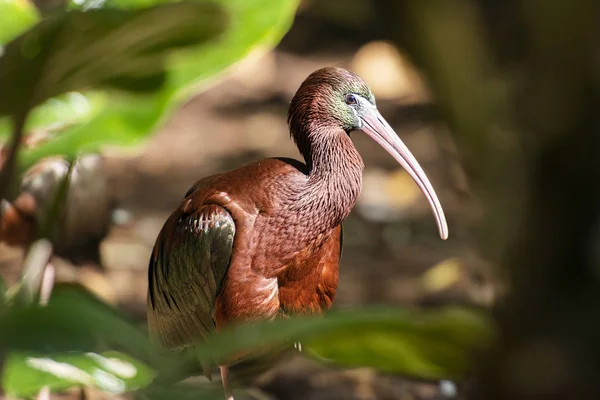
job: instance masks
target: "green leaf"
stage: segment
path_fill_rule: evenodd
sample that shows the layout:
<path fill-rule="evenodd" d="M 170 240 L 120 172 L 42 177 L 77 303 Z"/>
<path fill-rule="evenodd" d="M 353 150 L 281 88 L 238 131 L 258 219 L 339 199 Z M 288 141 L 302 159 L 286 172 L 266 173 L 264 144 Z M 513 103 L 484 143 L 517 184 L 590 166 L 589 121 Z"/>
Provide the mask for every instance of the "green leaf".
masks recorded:
<path fill-rule="evenodd" d="M 179 90 L 178 96 L 179 100 L 185 99 L 200 84 L 206 85 L 206 80 L 225 70 L 236 62 L 250 55 L 268 51 L 278 43 L 291 26 L 299 0 L 220 0 L 217 2 L 224 7 L 230 18 L 230 24 L 220 39 L 195 49 L 177 54 L 172 58 L 168 85 L 174 90 Z"/>
<path fill-rule="evenodd" d="M 0 61 L 0 82 L 3 88 L 3 94 L 0 98 L 0 114 L 17 116 L 53 96 L 90 87 L 111 87 L 136 92 L 151 92 L 162 88 L 165 78 L 165 59 L 167 51 L 205 41 L 214 37 L 224 28 L 224 17 L 220 9 L 211 3 L 178 2 L 140 10 L 97 9 L 86 12 L 78 11 L 56 14 L 44 20 L 31 30 L 8 44 Z"/>
<path fill-rule="evenodd" d="M 102 349 L 101 345 L 121 346 L 133 355 L 142 356 L 153 350 L 147 338 L 118 312 L 79 287 L 67 285 L 57 285 L 47 306 L 14 306 L 0 316 L 0 352 L 11 350 L 38 352 L 87 351 Z"/>
<path fill-rule="evenodd" d="M 98 91 L 95 98 L 103 102 L 101 106 L 89 113 L 90 120 L 82 124 L 67 125 L 64 130 L 40 146 L 22 151 L 20 158 L 21 169 L 29 167 L 41 158 L 59 154 L 73 157 L 86 152 L 96 152 L 107 146 L 134 146 L 140 144 L 142 140 L 152 132 L 155 125 L 160 121 L 166 106 L 165 98 L 158 96 L 135 96 L 125 93 L 117 93 L 110 95 Z"/>
<path fill-rule="evenodd" d="M 63 123 L 57 115 L 48 115 L 56 111 L 48 106 L 45 110 L 34 110 L 33 114 L 40 123 L 28 121 L 27 128 L 44 128 L 45 124 L 61 127 L 61 133 L 40 147 L 22 152 L 20 159 L 21 169 L 27 168 L 40 158 L 57 154 L 75 156 L 82 152 L 100 151 L 104 146 L 132 146 L 141 144 L 183 101 L 213 80 L 236 62 L 250 55 L 265 51 L 276 45 L 291 25 L 297 5 L 297 0 L 257 0 L 250 2 L 243 0 L 222 0 L 217 3 L 223 6 L 228 16 L 227 30 L 217 39 L 173 54 L 165 61 L 164 85 L 154 94 L 133 94 L 113 91 L 106 93 L 102 101 L 97 101 L 101 94 L 94 92 L 94 99 L 89 99 L 92 111 L 73 124 Z M 134 2 L 108 1 L 102 6 L 134 8 L 147 5 L 151 0 Z M 8 134 L 10 127 L 9 123 L 0 124 L 0 136 Z M 85 8 L 87 3 L 77 6 Z M 89 92 L 82 93 L 89 98 Z M 198 0 L 202 5 L 207 1 Z"/>
<path fill-rule="evenodd" d="M 289 29 L 292 23 L 299 0 L 193 0 L 197 3 L 204 3 L 213 2 L 224 8 L 228 17 L 228 25 L 220 39 L 174 54 L 169 60 L 167 70 L 168 70 L 167 91 L 180 91 L 178 98 L 187 97 L 196 84 L 205 83 L 206 79 L 224 71 L 229 66 L 255 52 L 265 52 L 275 46 Z M 101 4 L 101 7 L 132 9 L 168 2 L 167 0 L 107 0 Z M 84 10 L 98 5 L 97 0 L 71 0 L 70 8 Z"/>
<path fill-rule="evenodd" d="M 7 394 L 20 397 L 33 395 L 39 392 L 44 386 L 48 386 L 51 391 L 60 391 L 76 386 L 95 387 L 103 391 L 119 394 L 146 386 L 151 382 L 155 375 L 154 371 L 134 358 L 118 352 L 112 352 L 96 353 L 92 352 L 82 353 L 67 353 L 51 355 L 45 354 L 19 353 L 9 353 L 4 365 L 2 385 Z"/>
<path fill-rule="evenodd" d="M 85 96 L 79 92 L 70 92 L 47 100 L 37 107 L 33 109 L 29 116 L 25 127 L 25 131 L 30 132 L 34 130 L 43 129 L 53 132 L 59 132 L 68 127 L 78 125 L 87 121 L 100 112 L 105 106 L 108 99 L 108 93 L 101 91 L 88 91 Z M 8 136 L 11 132 L 11 125 L 9 117 L 0 118 L 0 138 Z"/>
<path fill-rule="evenodd" d="M 85 352 L 93 351 L 97 352 L 119 348 L 133 356 L 146 361 L 162 375 L 180 375 L 179 370 L 185 370 L 186 366 L 171 354 L 159 354 L 146 335 L 132 324 L 117 311 L 99 300 L 79 286 L 57 284 L 47 306 L 13 306 L 0 315 L 0 354 L 16 351 L 21 352 L 54 354 L 72 351 Z"/>
<path fill-rule="evenodd" d="M 470 372 L 472 355 L 486 348 L 493 338 L 492 328 L 485 315 L 477 311 L 456 307 L 447 307 L 435 310 L 410 310 L 371 308 L 330 312 L 326 317 L 300 317 L 251 325 L 245 325 L 216 334 L 194 350 L 200 361 L 205 362 L 229 360 L 239 354 L 277 351 L 293 342 L 302 342 L 304 352 L 322 361 L 348 366 L 370 366 L 386 372 L 400 373 L 421 378 L 435 379 L 446 378 L 455 379 L 463 377 Z M 149 342 L 146 336 L 114 310 L 80 289 L 58 285 L 47 307 L 14 307 L 0 315 L 0 353 L 18 352 L 56 354 L 68 351 L 97 352 L 118 348 L 139 359 L 146 360 L 167 382 L 174 377 L 185 377 L 187 372 L 191 371 L 189 355 L 159 354 Z"/>
<path fill-rule="evenodd" d="M 304 350 L 320 359 L 348 366 L 370 366 L 386 372 L 400 373 L 421 378 L 434 379 L 463 377 L 469 372 L 472 354 L 487 347 L 492 337 L 492 331 L 486 318 L 478 312 L 456 307 L 448 307 L 437 310 L 410 311 L 397 309 L 373 309 L 351 310 L 332 312 L 324 318 L 310 317 L 296 318 L 240 327 L 214 336 L 196 349 L 199 359 L 206 362 L 213 360 L 226 360 L 241 353 L 270 351 L 293 341 L 302 343 Z"/>
<path fill-rule="evenodd" d="M 0 0 L 0 49 L 6 44 L 17 36 L 21 34 L 34 25 L 40 18 L 38 11 L 30 1 L 26 0 Z M 1 49 L 0 54 L 2 53 Z"/>
<path fill-rule="evenodd" d="M 348 329 L 339 330 L 307 342 L 307 348 L 318 357 L 340 364 L 353 367 L 369 366 L 385 372 L 398 373 L 427 379 L 464 378 L 470 371 L 470 361 L 473 352 L 483 350 L 489 342 L 490 336 L 489 328 L 481 316 L 462 309 L 447 309 L 440 312 L 429 312 L 422 315 L 407 313 L 403 319 L 398 318 L 390 323 L 369 323 L 356 325 L 349 322 Z"/>

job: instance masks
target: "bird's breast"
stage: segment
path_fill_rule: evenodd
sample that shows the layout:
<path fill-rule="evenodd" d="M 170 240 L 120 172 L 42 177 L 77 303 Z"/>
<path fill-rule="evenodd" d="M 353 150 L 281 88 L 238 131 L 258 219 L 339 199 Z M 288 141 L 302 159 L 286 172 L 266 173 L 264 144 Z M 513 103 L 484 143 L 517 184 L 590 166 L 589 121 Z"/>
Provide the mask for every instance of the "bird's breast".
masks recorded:
<path fill-rule="evenodd" d="M 258 239 L 264 232 L 259 221 L 255 224 L 256 235 L 240 253 L 234 253 L 222 291 L 217 302 L 217 325 L 222 326 L 233 321 L 244 321 L 273 318 L 279 315 L 318 314 L 330 308 L 336 293 L 338 281 L 338 270 L 341 248 L 341 225 L 322 237 L 309 243 L 293 254 L 280 251 L 285 247 L 276 247 L 276 241 Z"/>
<path fill-rule="evenodd" d="M 322 235 L 292 257 L 278 275 L 280 309 L 287 314 L 309 314 L 320 313 L 330 308 L 337 290 L 339 265 L 341 250 L 341 226 L 338 226 L 326 235 Z"/>

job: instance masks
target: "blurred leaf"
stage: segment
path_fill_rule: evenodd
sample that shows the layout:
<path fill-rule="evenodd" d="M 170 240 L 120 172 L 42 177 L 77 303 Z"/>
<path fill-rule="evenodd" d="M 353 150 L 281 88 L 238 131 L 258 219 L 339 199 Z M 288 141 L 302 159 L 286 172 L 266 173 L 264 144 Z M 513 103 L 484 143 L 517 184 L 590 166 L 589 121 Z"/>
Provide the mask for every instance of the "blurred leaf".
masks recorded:
<path fill-rule="evenodd" d="M 291 26 L 299 0 L 192 0 L 196 3 L 204 4 L 211 2 L 223 7 L 228 17 L 228 25 L 222 36 L 217 40 L 174 54 L 168 62 L 168 69 L 167 91 L 182 91 L 178 95 L 179 99 L 187 97 L 194 88 L 189 86 L 201 83 L 252 53 L 269 50 L 278 43 Z M 173 0 L 108 0 L 100 2 L 96 0 L 71 0 L 70 8 L 83 10 L 100 7 L 105 8 L 135 9 L 162 3 L 168 3 Z"/>
<path fill-rule="evenodd" d="M 460 309 L 448 309 L 443 312 L 420 316 L 407 314 L 403 319 L 379 324 L 375 323 L 362 326 L 353 326 L 327 334 L 306 343 L 308 349 L 312 351 L 318 356 L 336 363 L 354 367 L 369 366 L 385 372 L 398 373 L 425 379 L 464 378 L 470 371 L 473 352 L 484 349 L 490 338 L 488 329 L 481 317 Z"/>
<path fill-rule="evenodd" d="M 0 98 L 0 115 L 20 115 L 32 107 L 51 97 L 67 92 L 91 87 L 114 87 L 132 91 L 155 91 L 163 85 L 165 78 L 164 63 L 167 50 L 187 46 L 208 40 L 222 31 L 224 19 L 220 9 L 210 3 L 179 2 L 146 9 L 129 11 L 110 9 L 101 9 L 84 12 L 78 11 L 56 14 L 44 20 L 31 30 L 8 44 L 0 61 L 0 82 L 3 88 L 3 94 Z"/>
<path fill-rule="evenodd" d="M 108 94 L 101 91 L 88 91 L 85 96 L 79 92 L 71 92 L 60 95 L 47 100 L 32 110 L 27 120 L 25 131 L 30 132 L 34 130 L 43 129 L 51 131 L 59 132 L 68 127 L 83 123 L 89 120 L 100 112 L 105 107 L 108 100 Z M 2 117 L 0 120 L 0 138 L 7 137 L 11 132 L 12 126 L 9 117 Z"/>
<path fill-rule="evenodd" d="M 304 347 L 319 358 L 349 366 L 370 366 L 384 371 L 431 379 L 464 377 L 470 370 L 470 361 L 473 353 L 485 349 L 492 338 L 492 330 L 486 317 L 478 312 L 456 307 L 450 307 L 437 310 L 413 311 L 394 309 L 364 309 L 332 312 L 324 318 L 312 317 L 300 317 L 287 320 L 278 320 L 262 324 L 243 326 L 212 337 L 195 350 L 201 361 L 224 360 L 248 351 L 257 352 L 266 351 L 293 341 L 300 341 Z"/>
<path fill-rule="evenodd" d="M 325 317 L 302 317 L 242 326 L 214 335 L 194 350 L 202 362 L 225 360 L 249 352 L 273 351 L 299 341 L 307 352 L 320 359 L 350 366 L 370 366 L 385 371 L 433 379 L 462 377 L 469 371 L 471 354 L 485 348 L 492 338 L 492 330 L 484 315 L 464 308 L 449 307 L 437 310 L 415 311 L 376 308 L 332 312 Z M 58 286 L 47 307 L 12 308 L 0 316 L 0 352 L 16 351 L 54 354 L 66 351 L 87 352 L 118 348 L 142 360 L 148 359 L 161 376 L 171 377 L 184 376 L 184 371 L 190 371 L 187 358 L 178 357 L 176 361 L 171 354 L 158 356 L 147 338 L 114 310 L 83 291 Z"/>
<path fill-rule="evenodd" d="M 20 159 L 21 169 L 27 168 L 40 158 L 56 154 L 75 155 L 81 152 L 99 151 L 104 146 L 137 146 L 144 138 L 153 133 L 156 128 L 180 103 L 199 90 L 200 83 L 206 87 L 208 78 L 214 78 L 228 67 L 252 53 L 268 50 L 278 43 L 292 23 L 298 0 L 258 0 L 251 2 L 243 0 L 220 0 L 228 15 L 228 27 L 219 39 L 191 48 L 177 52 L 167 59 L 165 66 L 164 84 L 156 94 L 133 94 L 113 91 L 101 99 L 97 92 L 94 100 L 90 100 L 92 112 L 72 125 L 62 123 L 57 117 L 33 110 L 37 120 L 52 125 L 58 123 L 62 126 L 61 134 L 37 148 L 24 151 Z M 102 4 L 103 7 L 125 7 L 129 9 L 148 5 L 148 0 L 134 2 L 110 1 Z M 9 132 L 9 123 L 0 123 L 0 136 Z M 72 7 L 86 9 L 92 2 L 85 2 L 80 5 L 71 4 Z M 28 122 L 27 127 L 43 128 L 44 124 Z M 206 0 L 197 0 L 198 3 L 205 4 Z M 48 112 L 55 112 L 53 108 L 48 108 Z"/>
<path fill-rule="evenodd" d="M 194 85 L 206 83 L 206 79 L 224 70 L 233 64 L 249 55 L 268 51 L 278 43 L 291 26 L 293 21 L 298 4 L 298 0 L 217 0 L 228 12 L 230 19 L 230 24 L 220 40 L 209 43 L 202 47 L 175 55 L 172 61 L 172 68 L 168 83 L 173 90 L 180 90 L 177 97 L 180 101 L 190 95 L 194 89 Z"/>
<path fill-rule="evenodd" d="M 35 395 L 43 386 L 49 386 L 51 391 L 58 391 L 67 389 L 74 386 L 92 386 L 104 391 L 118 394 L 147 386 L 152 380 L 155 374 L 149 367 L 127 355 L 116 352 L 95 353 L 90 352 L 86 353 L 69 353 L 52 355 L 44 354 L 20 353 L 12 353 L 7 357 L 3 370 L 2 385 L 7 394 L 20 397 Z"/>
<path fill-rule="evenodd" d="M 14 306 L 0 316 L 0 352 L 11 350 L 35 352 L 87 351 L 98 350 L 107 345 L 122 347 L 135 356 L 144 356 L 153 349 L 146 336 L 136 328 L 114 309 L 99 300 L 81 288 L 62 285 L 57 285 L 47 306 L 43 307 L 35 306 Z"/>
<path fill-rule="evenodd" d="M 146 335 L 135 327 L 114 308 L 104 303 L 79 286 L 73 285 L 57 284 L 54 289 L 49 303 L 45 307 L 33 306 L 26 307 L 17 305 L 13 306 L 0 316 L 0 354 L 12 351 L 54 354 L 69 351 L 87 352 L 120 349 L 137 358 L 146 361 L 163 376 L 181 376 L 180 370 L 186 370 L 185 360 L 173 354 L 159 354 Z"/>
<path fill-rule="evenodd" d="M 40 18 L 38 11 L 32 3 L 27 0 L 0 0 L 0 48 L 11 40 L 24 32 L 36 23 Z M 0 55 L 2 52 L 0 49 Z"/>

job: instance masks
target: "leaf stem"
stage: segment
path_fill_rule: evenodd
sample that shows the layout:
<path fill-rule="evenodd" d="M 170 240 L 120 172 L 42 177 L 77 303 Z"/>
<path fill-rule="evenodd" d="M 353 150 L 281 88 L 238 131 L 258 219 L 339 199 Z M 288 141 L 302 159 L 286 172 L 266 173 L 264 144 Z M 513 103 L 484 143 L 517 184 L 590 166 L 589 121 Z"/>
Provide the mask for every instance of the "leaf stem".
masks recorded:
<path fill-rule="evenodd" d="M 46 275 L 45 271 L 52 252 L 52 245 L 48 239 L 40 239 L 32 244 L 25 259 L 22 280 L 23 284 L 22 291 L 23 299 L 28 303 L 32 303 L 36 295 L 39 294 L 42 287 L 43 282 L 49 279 Z M 49 286 L 46 282 L 44 286 Z"/>
<path fill-rule="evenodd" d="M 14 127 L 12 137 L 8 154 L 3 166 L 0 166 L 0 199 L 7 198 L 7 191 L 9 190 L 12 178 L 14 174 L 19 146 L 21 145 L 24 131 L 24 127 L 28 112 L 26 111 L 13 116 Z M 2 216 L 2 211 L 0 208 L 0 219 Z"/>

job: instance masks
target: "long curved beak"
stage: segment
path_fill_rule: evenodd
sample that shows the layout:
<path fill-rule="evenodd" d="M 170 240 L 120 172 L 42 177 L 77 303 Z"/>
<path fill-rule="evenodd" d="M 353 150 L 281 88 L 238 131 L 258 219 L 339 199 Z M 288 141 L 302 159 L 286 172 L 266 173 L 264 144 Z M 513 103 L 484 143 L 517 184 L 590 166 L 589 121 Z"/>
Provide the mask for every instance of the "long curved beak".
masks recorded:
<path fill-rule="evenodd" d="M 362 128 L 360 129 L 386 150 L 409 174 L 417 184 L 427 199 L 433 212 L 438 228 L 441 239 L 446 240 L 448 236 L 448 227 L 442 207 L 434 190 L 426 175 L 415 158 L 375 107 L 365 110 L 361 117 L 363 124 Z"/>

